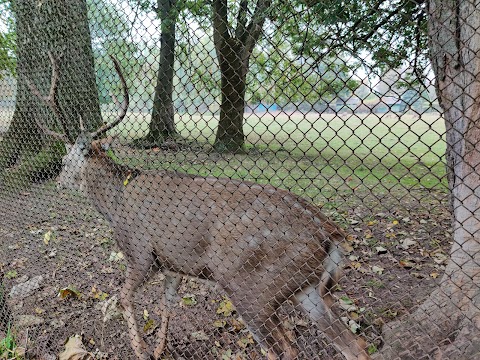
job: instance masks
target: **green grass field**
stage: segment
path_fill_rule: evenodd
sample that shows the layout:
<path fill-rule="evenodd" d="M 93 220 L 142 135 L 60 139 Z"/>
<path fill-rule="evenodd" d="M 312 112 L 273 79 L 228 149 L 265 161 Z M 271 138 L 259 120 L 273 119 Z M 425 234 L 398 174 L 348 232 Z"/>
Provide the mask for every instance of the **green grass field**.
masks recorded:
<path fill-rule="evenodd" d="M 408 114 L 399 117 L 394 114 L 385 114 L 380 117 L 374 114 L 356 116 L 348 115 L 341 117 L 311 113 L 306 115 L 296 113 L 291 115 L 281 114 L 245 114 L 244 130 L 247 137 L 248 154 L 215 156 L 205 154 L 180 152 L 174 156 L 160 158 L 158 154 L 127 159 L 137 166 L 152 168 L 168 168 L 201 175 L 224 176 L 271 184 L 289 189 L 299 194 L 322 202 L 338 195 L 347 196 L 354 193 L 369 192 L 379 196 L 395 192 L 400 197 L 415 187 L 446 190 L 444 157 L 445 149 L 444 135 L 445 131 L 443 119 L 436 113 L 426 114 L 421 117 Z M 176 117 L 176 127 L 183 137 L 206 143 L 213 143 L 218 120 L 215 116 L 207 115 L 197 116 L 183 115 Z M 148 129 L 149 115 L 131 113 L 115 132 L 128 139 L 142 137 Z"/>
<path fill-rule="evenodd" d="M 336 116 L 329 114 L 271 114 L 245 114 L 244 130 L 247 137 L 247 155 L 216 155 L 204 150 L 181 151 L 177 153 L 139 152 L 127 154 L 124 160 L 132 165 L 147 168 L 168 168 L 201 175 L 223 176 L 271 184 L 288 189 L 319 202 L 339 196 L 345 197 L 352 194 L 373 193 L 378 196 L 394 194 L 399 198 L 413 189 L 421 188 L 446 190 L 445 167 L 444 163 L 445 143 L 444 138 L 445 130 L 444 121 L 438 113 L 429 113 L 422 116 L 407 114 L 400 117 L 392 113 L 379 115 L 373 114 Z M 202 149 L 213 143 L 219 118 L 211 115 L 186 115 L 176 115 L 176 127 L 184 138 L 207 144 Z M 129 140 L 143 136 L 148 130 L 150 115 L 132 112 L 112 133 Z M 105 121 L 115 118 L 115 113 L 104 111 Z M 7 113 L 2 113 L 1 121 L 4 127 L 8 127 Z"/>

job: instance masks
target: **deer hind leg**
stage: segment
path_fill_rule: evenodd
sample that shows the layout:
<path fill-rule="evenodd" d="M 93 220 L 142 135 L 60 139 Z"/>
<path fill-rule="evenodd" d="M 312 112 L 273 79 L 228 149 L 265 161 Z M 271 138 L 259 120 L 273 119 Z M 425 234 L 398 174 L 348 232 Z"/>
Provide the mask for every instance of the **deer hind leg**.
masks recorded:
<path fill-rule="evenodd" d="M 140 260 L 129 262 L 127 267 L 125 283 L 120 293 L 121 302 L 124 309 L 123 315 L 128 327 L 131 345 L 138 359 L 143 360 L 147 360 L 150 358 L 147 352 L 145 343 L 138 329 L 138 325 L 134 313 L 134 298 L 135 290 L 149 278 L 152 272 L 151 268 L 154 262 L 152 256 L 151 258 Z"/>
<path fill-rule="evenodd" d="M 301 310 L 303 310 L 313 322 L 317 323 L 320 328 L 339 351 L 344 355 L 347 360 L 366 360 L 371 359 L 365 350 L 366 344 L 364 340 L 354 335 L 330 309 L 332 299 L 327 300 L 320 295 L 323 285 L 314 284 L 305 288 L 294 296 L 294 300 Z M 331 297 L 328 293 L 326 296 Z"/>
<path fill-rule="evenodd" d="M 164 291 L 162 295 L 161 304 L 161 324 L 160 328 L 157 332 L 156 336 L 157 340 L 157 344 L 154 353 L 154 358 L 159 359 L 165 350 L 167 338 L 169 320 L 173 306 L 177 297 L 177 290 L 182 280 L 182 276 L 177 274 L 165 274 L 164 287 Z"/>
<path fill-rule="evenodd" d="M 243 315 L 243 318 L 247 324 L 248 328 L 257 342 L 267 351 L 267 360 L 292 360 L 296 359 L 298 355 L 298 351 L 292 343 L 287 335 L 287 331 L 278 317 L 276 313 L 276 309 L 268 306 L 263 308 L 263 313 L 254 315 L 252 317 Z"/>

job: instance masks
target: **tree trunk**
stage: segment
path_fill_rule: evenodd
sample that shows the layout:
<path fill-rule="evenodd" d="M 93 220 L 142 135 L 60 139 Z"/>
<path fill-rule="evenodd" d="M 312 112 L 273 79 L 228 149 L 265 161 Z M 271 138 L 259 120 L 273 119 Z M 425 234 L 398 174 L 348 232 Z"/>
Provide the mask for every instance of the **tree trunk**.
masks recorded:
<path fill-rule="evenodd" d="M 74 140 L 79 129 L 79 115 L 88 128 L 94 128 L 102 124 L 94 71 L 93 55 L 91 46 L 86 4 L 84 0 L 65 1 L 49 1 L 17 0 L 14 5 L 16 20 L 17 48 L 17 92 L 16 105 L 11 124 L 0 145 L 0 169 L 8 179 L 28 182 L 50 178 L 59 170 L 64 149 L 63 144 L 55 142 L 45 136 L 37 127 L 34 120 L 36 118 L 51 128 L 61 132 L 66 132 L 70 139 Z M 59 104 L 67 119 L 67 129 L 63 129 L 48 107 L 30 92 L 26 84 L 27 78 L 36 85 L 42 94 L 48 95 L 51 77 L 51 67 L 48 52 L 52 53 L 58 60 L 60 76 L 58 90 Z"/>
<path fill-rule="evenodd" d="M 135 141 L 136 145 L 142 147 L 149 148 L 158 146 L 163 143 L 164 139 L 168 137 L 174 137 L 177 133 L 174 122 L 173 86 L 174 68 L 174 63 L 175 59 L 174 54 L 175 43 L 176 23 L 179 10 L 176 8 L 177 0 L 157 0 L 158 13 L 161 20 L 160 58 L 151 119 L 149 127 L 149 133 L 142 139 Z"/>
<path fill-rule="evenodd" d="M 226 41 L 226 46 L 222 49 L 222 53 L 218 56 L 220 65 L 221 75 L 221 88 L 222 98 L 220 108 L 220 118 L 217 130 L 214 146 L 217 151 L 222 152 L 242 152 L 244 149 L 245 137 L 243 129 L 244 112 L 245 104 L 246 78 L 248 67 L 248 61 L 242 60 L 243 46 L 236 38 L 231 38 Z"/>
<path fill-rule="evenodd" d="M 213 34 L 216 52 L 221 74 L 221 89 L 222 97 L 220 109 L 220 118 L 214 145 L 215 149 L 220 152 L 244 152 L 245 137 L 243 129 L 243 119 L 245 103 L 246 78 L 249 67 L 249 60 L 253 50 L 260 36 L 271 4 L 271 0 L 258 0 L 249 22 L 247 18 L 250 13 L 247 0 L 242 0 L 239 5 L 237 16 L 236 27 L 234 31 L 229 28 L 228 13 L 228 0 L 214 0 L 212 4 L 213 18 Z"/>
<path fill-rule="evenodd" d="M 435 73 L 437 95 L 444 111 L 447 133 L 447 166 L 450 172 L 448 179 L 452 197 L 454 242 L 450 253 L 451 257 L 439 286 L 419 308 L 405 319 L 390 325 L 384 329 L 385 346 L 380 355 L 385 359 L 416 359 L 429 353 L 434 359 L 471 359 L 478 358 L 480 351 L 480 139 L 480 39 L 480 9 L 475 3 L 446 0 L 430 0 L 429 5 L 429 35 L 432 67 Z"/>

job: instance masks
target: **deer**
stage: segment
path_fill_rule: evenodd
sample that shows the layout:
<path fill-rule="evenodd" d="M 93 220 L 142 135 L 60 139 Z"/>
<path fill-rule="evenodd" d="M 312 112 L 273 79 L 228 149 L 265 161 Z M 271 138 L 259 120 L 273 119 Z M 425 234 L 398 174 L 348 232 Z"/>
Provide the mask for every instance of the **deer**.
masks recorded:
<path fill-rule="evenodd" d="M 126 116 L 129 104 L 128 88 L 118 60 L 111 57 L 123 89 L 123 101 L 113 98 L 119 109 L 117 118 L 92 132 L 86 130 L 80 117 L 80 131 L 73 145 L 66 134 L 52 130 L 36 119 L 37 126 L 46 134 L 65 142 L 66 151 L 57 180 L 59 188 L 82 192 L 111 226 L 117 244 L 127 259 L 127 268 L 120 298 L 132 348 L 138 360 L 159 359 L 165 349 L 169 317 L 182 276 L 197 278 L 215 283 L 226 293 L 255 340 L 265 351 L 267 360 L 293 360 L 299 356 L 299 351 L 277 313 L 278 308 L 289 300 L 317 325 L 340 353 L 348 360 L 370 358 L 366 349 L 366 341 L 349 330 L 331 308 L 335 301 L 332 293 L 341 275 L 342 254 L 340 245 L 346 236 L 345 232 L 310 202 L 284 189 L 247 181 L 186 174 L 177 171 L 135 169 L 118 163 L 109 156 L 107 149 L 113 143 L 106 133 L 120 123 Z M 134 309 L 134 293 L 156 272 L 164 273 L 164 292 L 160 301 L 163 305 L 161 325 L 156 335 L 156 345 L 152 356 L 139 331 Z M 67 115 L 63 114 L 58 104 L 57 91 L 59 76 L 58 60 L 49 53 L 52 71 L 49 95 L 43 96 L 31 81 L 27 81 L 30 91 L 49 107 L 62 124 L 66 123 Z"/>

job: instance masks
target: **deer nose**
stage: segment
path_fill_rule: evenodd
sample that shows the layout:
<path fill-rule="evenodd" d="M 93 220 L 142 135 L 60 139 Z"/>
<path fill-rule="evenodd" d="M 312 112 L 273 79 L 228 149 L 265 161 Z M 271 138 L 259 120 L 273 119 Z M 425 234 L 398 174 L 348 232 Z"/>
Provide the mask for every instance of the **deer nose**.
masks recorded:
<path fill-rule="evenodd" d="M 60 177 L 57 177 L 56 181 L 55 179 L 56 183 L 56 189 L 58 190 L 62 190 L 64 188 L 63 184 L 60 179 Z"/>

